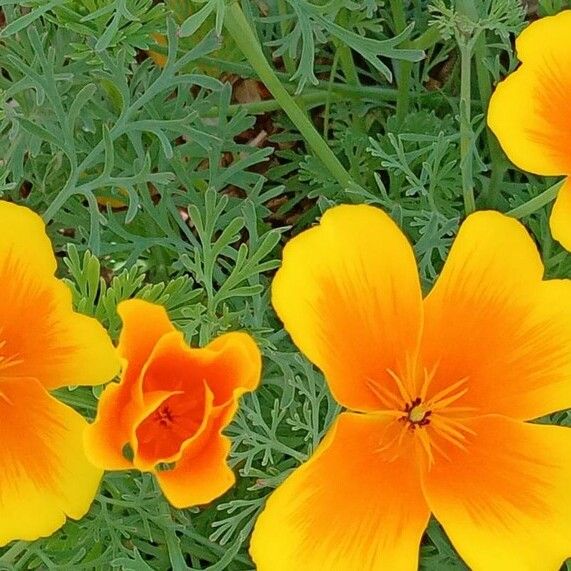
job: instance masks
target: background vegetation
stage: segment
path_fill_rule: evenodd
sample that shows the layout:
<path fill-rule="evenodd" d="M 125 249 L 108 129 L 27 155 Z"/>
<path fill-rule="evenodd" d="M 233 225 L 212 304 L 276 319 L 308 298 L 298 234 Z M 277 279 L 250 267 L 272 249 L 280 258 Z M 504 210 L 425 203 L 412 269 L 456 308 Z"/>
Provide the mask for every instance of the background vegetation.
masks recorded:
<path fill-rule="evenodd" d="M 323 210 L 336 203 L 373 203 L 389 212 L 414 244 L 426 290 L 433 283 L 462 217 L 475 207 L 498 209 L 524 219 L 538 241 L 549 276 L 571 277 L 571 258 L 551 239 L 547 224 L 550 194 L 542 194 L 554 181 L 522 174 L 508 163 L 484 121 L 493 85 L 517 64 L 513 49 L 514 36 L 528 20 L 569 7 L 563 0 L 522 3 L 518 0 L 241 0 L 240 4 L 218 0 L 29 0 L 22 2 L 0 0 L 2 15 L 0 34 L 0 195 L 43 214 L 60 260 L 60 274 L 72 287 L 78 309 L 101 320 L 115 338 L 121 325 L 115 311 L 117 301 L 135 296 L 163 303 L 189 340 L 200 345 L 224 330 L 247 329 L 257 338 L 265 356 L 263 386 L 245 398 L 228 433 L 234 442 L 230 463 L 241 477 L 236 487 L 208 508 L 178 511 L 169 507 L 150 478 L 135 472 L 109 473 L 87 518 L 69 523 L 53 537 L 30 543 L 16 542 L 0 550 L 0 569 L 252 570 L 247 551 L 250 531 L 267 495 L 296 467 L 310 455 L 339 409 L 330 396 L 321 375 L 297 353 L 270 307 L 268 287 L 286 239 L 315 222 Z M 464 569 L 438 524 L 432 521 L 422 542 L 421 567 L 428 570 Z M 100 389 L 64 390 L 58 396 L 92 418 Z M 256 80 L 262 74 L 272 93 Z M 566 412 L 554 420 L 569 423 Z M 262 51 L 271 67 L 260 64 Z"/>

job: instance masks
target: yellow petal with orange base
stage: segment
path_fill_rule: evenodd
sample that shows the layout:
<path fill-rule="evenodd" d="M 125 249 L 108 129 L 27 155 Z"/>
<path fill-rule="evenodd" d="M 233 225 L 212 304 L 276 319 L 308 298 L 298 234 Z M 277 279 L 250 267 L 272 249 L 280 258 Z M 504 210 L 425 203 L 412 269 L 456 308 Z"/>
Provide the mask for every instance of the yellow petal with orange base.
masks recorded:
<path fill-rule="evenodd" d="M 323 371 L 334 396 L 342 405 L 354 410 L 369 411 L 389 408 L 386 393 L 396 391 L 389 369 L 404 379 L 408 356 L 416 354 L 422 327 L 422 308 L 421 293 L 414 255 L 411 246 L 393 221 L 379 209 L 364 205 L 355 206 L 345 205 L 332 208 L 324 214 L 320 224 L 292 239 L 284 248 L 282 267 L 277 273 L 272 286 L 272 303 L 297 347 Z"/>
<path fill-rule="evenodd" d="M 2 425 L 2 451 L 0 458 L 0 546 L 15 539 L 32 540 L 50 535 L 63 525 L 67 517 L 78 519 L 86 514 L 95 496 L 102 473 L 87 460 L 82 446 L 82 434 L 87 424 L 79 414 L 50 396 L 44 388 L 34 379 L 26 378 L 10 379 L 0 378 L 0 417 Z"/>
<path fill-rule="evenodd" d="M 531 24 L 519 37 L 516 44 L 517 54 L 523 65 L 498 85 L 490 101 L 488 116 L 488 124 L 499 140 L 502 147 L 512 162 L 520 168 L 540 175 L 556 175 L 571 174 L 571 106 L 569 102 L 571 84 L 571 11 L 565 11 L 556 16 L 543 18 Z"/>
<path fill-rule="evenodd" d="M 395 419 L 383 416 L 343 413 L 338 418 L 326 437 L 311 458 L 287 478 L 269 498 L 265 508 L 258 519 L 252 536 L 250 552 L 259 571 L 289 571 L 296 569 L 307 571 L 385 571 L 417 571 L 420 540 L 429 518 L 429 511 L 421 491 L 420 478 L 412 452 L 392 459 L 383 452 L 388 427 Z"/>
<path fill-rule="evenodd" d="M 448 458 L 436 462 L 424 477 L 424 487 L 429 506 L 465 562 L 473 571 L 503 571 L 509 569 L 525 569 L 531 571 L 557 571 L 567 557 L 571 556 L 571 488 L 568 483 L 571 472 L 571 428 L 529 424 L 499 416 L 491 416 L 465 421 L 471 431 L 462 449 L 450 444 L 446 450 Z"/>
<path fill-rule="evenodd" d="M 565 68 L 565 63 L 571 60 L 571 46 L 569 42 L 571 27 L 571 10 L 565 10 L 554 16 L 544 17 L 533 22 L 516 38 L 516 49 L 518 57 L 522 63 L 529 65 L 551 67 L 557 70 Z"/>
<path fill-rule="evenodd" d="M 458 391 L 464 393 L 453 406 L 468 407 L 470 414 L 498 413 L 521 419 L 531 419 L 571 406 L 571 280 L 542 281 L 543 268 L 537 248 L 525 229 L 519 222 L 495 212 L 480 212 L 469 216 L 460 229 L 438 281 L 425 301 L 425 331 L 423 345 L 423 359 L 427 368 L 434 371 L 429 393 L 437 393 L 456 383 L 460 383 Z"/>
<path fill-rule="evenodd" d="M 26 261 L 26 275 L 35 275 L 44 278 L 53 277 L 57 267 L 56 261 L 53 250 L 45 229 L 45 225 L 41 217 L 28 208 L 5 201 L 0 201 L 0 225 L 2 229 L 0 233 L 0 258 L 5 265 L 10 260 Z"/>
<path fill-rule="evenodd" d="M 41 218 L 29 209 L 0 201 L 0 282 L 2 286 L 2 295 L 0 299 L 0 376 L 11 377 L 27 376 L 37 378 L 48 390 L 68 385 L 93 385 L 107 382 L 118 372 L 119 362 L 109 337 L 103 328 L 96 320 L 73 312 L 71 291 L 64 283 L 54 277 L 56 266 L 55 258 Z"/>
<path fill-rule="evenodd" d="M 568 178 L 561 188 L 556 199 L 551 213 L 550 222 L 550 227 L 553 238 L 559 242 L 566 250 L 571 251 L 571 179 Z"/>

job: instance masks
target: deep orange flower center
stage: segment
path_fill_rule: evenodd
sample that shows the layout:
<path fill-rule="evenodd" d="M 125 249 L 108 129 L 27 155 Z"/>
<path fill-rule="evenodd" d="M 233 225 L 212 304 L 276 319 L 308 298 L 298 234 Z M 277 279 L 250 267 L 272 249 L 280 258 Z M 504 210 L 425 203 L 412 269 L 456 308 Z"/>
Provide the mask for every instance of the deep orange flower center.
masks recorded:
<path fill-rule="evenodd" d="M 203 390 L 195 393 L 185 392 L 171 396 L 159 406 L 145 419 L 139 425 L 136 430 L 139 449 L 139 453 L 148 459 L 152 459 L 158 462 L 166 461 L 178 452 L 185 441 L 193 437 L 201 426 L 205 412 L 205 404 Z"/>
<path fill-rule="evenodd" d="M 169 406 L 167 405 L 163 405 L 157 409 L 153 415 L 153 420 L 159 424 L 163 428 L 169 428 L 173 424 L 174 420 L 174 415 Z"/>

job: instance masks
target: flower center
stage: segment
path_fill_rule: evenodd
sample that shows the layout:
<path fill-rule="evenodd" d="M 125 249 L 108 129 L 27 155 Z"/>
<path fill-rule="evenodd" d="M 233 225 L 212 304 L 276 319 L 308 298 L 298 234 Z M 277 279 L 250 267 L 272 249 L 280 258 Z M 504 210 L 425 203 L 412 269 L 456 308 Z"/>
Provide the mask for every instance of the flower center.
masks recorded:
<path fill-rule="evenodd" d="M 421 398 L 419 396 L 411 402 L 405 405 L 404 414 L 403 419 L 407 420 L 410 424 L 410 428 L 414 430 L 417 426 L 422 427 L 428 425 L 430 422 L 430 417 L 432 413 L 422 402 Z"/>
<path fill-rule="evenodd" d="M 163 428 L 167 428 L 171 426 L 174 421 L 174 416 L 169 406 L 167 405 L 162 405 L 154 414 L 154 420 L 160 424 Z"/>

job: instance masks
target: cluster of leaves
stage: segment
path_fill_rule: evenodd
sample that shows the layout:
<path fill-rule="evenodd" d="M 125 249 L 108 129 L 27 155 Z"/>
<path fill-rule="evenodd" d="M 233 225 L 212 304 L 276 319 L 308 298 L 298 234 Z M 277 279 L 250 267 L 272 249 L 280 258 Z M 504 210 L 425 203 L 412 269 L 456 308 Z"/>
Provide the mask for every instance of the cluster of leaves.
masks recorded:
<path fill-rule="evenodd" d="M 116 338 L 121 325 L 115 308 L 122 299 L 138 297 L 164 304 L 189 341 L 202 345 L 221 331 L 245 328 L 257 338 L 265 357 L 263 387 L 245 398 L 228 433 L 233 442 L 231 464 L 241 476 L 235 489 L 206 509 L 171 510 L 148 477 L 135 473 L 109 473 L 89 515 L 80 522 L 70 522 L 54 536 L 29 544 L 20 541 L 0 550 L 0 569 L 200 569 L 240 571 L 253 568 L 247 553 L 248 536 L 267 495 L 314 450 L 339 409 L 329 394 L 322 376 L 296 352 L 271 310 L 268 287 L 285 238 L 311 224 L 330 204 L 363 201 L 381 206 L 394 217 L 414 243 L 426 289 L 437 276 L 463 213 L 459 121 L 461 110 L 459 44 L 470 36 L 475 75 L 472 87 L 473 178 L 479 205 L 512 209 L 540 193 L 550 183 L 513 172 L 485 127 L 485 110 L 493 84 L 517 64 L 511 42 L 526 15 L 519 0 L 377 2 L 373 0 L 242 0 L 241 5 L 279 78 L 306 111 L 357 184 L 348 194 L 308 149 L 294 124 L 269 101 L 234 102 L 231 81 L 255 77 L 254 71 L 224 34 L 225 0 L 29 0 L 22 2 L 0 0 L 5 25 L 0 29 L 0 194 L 42 213 L 62 263 L 59 271 L 72 289 L 78 310 L 99 319 Z M 440 527 L 431 521 L 420 552 L 423 570 L 463 568 Z M 538 237 L 550 275 L 571 275 L 570 263 L 546 232 L 546 215 L 543 211 L 528 220 Z M 92 418 L 100 389 L 61 390 L 59 397 Z M 537 6 L 541 14 L 557 12 L 562 2 L 544 0 Z M 260 146 L 247 134 L 266 129 L 265 145 Z M 148 49 L 166 57 L 163 67 L 147 56 Z M 461 11 L 470 3 L 475 11 Z"/>

